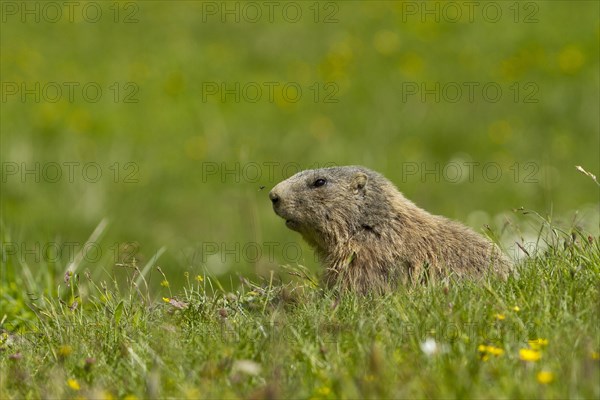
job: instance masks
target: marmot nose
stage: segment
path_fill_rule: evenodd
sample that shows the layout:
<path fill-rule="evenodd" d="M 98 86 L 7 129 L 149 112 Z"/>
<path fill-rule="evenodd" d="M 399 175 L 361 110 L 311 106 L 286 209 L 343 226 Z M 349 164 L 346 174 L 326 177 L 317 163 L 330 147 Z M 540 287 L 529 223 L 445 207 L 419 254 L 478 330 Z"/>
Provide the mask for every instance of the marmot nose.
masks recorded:
<path fill-rule="evenodd" d="M 270 190 L 269 197 L 274 205 L 275 204 L 278 203 L 280 199 L 279 195 L 274 192 L 275 191 L 271 191 Z"/>

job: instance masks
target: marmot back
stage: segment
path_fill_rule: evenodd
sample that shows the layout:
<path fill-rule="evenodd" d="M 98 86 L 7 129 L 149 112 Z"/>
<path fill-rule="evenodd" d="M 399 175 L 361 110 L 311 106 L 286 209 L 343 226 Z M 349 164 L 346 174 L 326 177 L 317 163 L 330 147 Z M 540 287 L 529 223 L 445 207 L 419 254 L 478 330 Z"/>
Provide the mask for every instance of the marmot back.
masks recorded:
<path fill-rule="evenodd" d="M 394 288 L 401 282 L 413 282 L 423 279 L 425 272 L 430 280 L 454 274 L 460 276 L 481 276 L 486 271 L 492 271 L 504 277 L 510 272 L 511 264 L 493 243 L 460 223 L 428 213 L 404 197 L 391 182 L 378 173 L 359 166 L 345 166 L 302 171 L 275 186 L 269 194 L 275 213 L 286 220 L 287 227 L 300 233 L 309 244 L 315 248 L 326 268 L 324 279 L 329 287 L 337 287 L 365 293 L 370 291 L 385 292 Z"/>

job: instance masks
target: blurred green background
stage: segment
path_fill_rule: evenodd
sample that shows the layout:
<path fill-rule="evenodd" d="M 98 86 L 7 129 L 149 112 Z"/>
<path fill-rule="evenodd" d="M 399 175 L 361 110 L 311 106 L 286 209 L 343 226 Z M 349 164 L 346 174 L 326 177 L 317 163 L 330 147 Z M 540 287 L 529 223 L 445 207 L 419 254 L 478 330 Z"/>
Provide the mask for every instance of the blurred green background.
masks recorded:
<path fill-rule="evenodd" d="M 81 267 L 98 274 L 113 270 L 115 262 L 130 262 L 134 256 L 142 266 L 163 246 L 166 250 L 157 262 L 168 275 L 184 277 L 181 271 L 208 271 L 235 285 L 235 274 L 266 274 L 284 264 L 318 265 L 311 251 L 273 213 L 266 193 L 274 184 L 301 169 L 337 164 L 361 164 L 386 174 L 406 196 L 428 211 L 464 221 L 479 231 L 487 223 L 500 232 L 506 219 L 520 220 L 511 210 L 522 206 L 571 225 L 574 220 L 598 235 L 598 186 L 574 168 L 576 164 L 599 174 L 599 3 L 586 1 L 510 2 L 250 2 L 149 1 L 145 2 L 2 2 L 1 123 L 3 265 L 11 254 L 32 267 L 62 269 L 104 217 L 109 223 L 98 245 L 103 257 L 88 254 Z"/>

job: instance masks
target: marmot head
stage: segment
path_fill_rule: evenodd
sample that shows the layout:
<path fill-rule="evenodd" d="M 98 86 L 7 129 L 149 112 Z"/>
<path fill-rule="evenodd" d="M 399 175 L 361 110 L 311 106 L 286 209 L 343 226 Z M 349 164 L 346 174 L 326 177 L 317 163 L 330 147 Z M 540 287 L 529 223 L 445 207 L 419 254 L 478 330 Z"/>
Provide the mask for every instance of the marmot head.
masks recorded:
<path fill-rule="evenodd" d="M 340 242 L 344 242 L 361 230 L 369 230 L 374 228 L 373 223 L 381 210 L 389 209 L 389 205 L 382 193 L 382 189 L 390 183 L 379 174 L 366 168 L 358 166 L 345 166 L 302 171 L 275 186 L 269 194 L 275 213 L 285 220 L 287 227 L 300 233 L 309 244 L 323 251 Z"/>

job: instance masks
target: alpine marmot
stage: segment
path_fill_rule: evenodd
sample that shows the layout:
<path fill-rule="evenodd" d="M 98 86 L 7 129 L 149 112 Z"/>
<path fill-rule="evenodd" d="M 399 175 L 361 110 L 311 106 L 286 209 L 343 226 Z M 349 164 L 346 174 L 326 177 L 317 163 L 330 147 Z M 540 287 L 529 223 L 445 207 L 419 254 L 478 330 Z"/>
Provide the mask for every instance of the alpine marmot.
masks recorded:
<path fill-rule="evenodd" d="M 511 269 L 511 263 L 492 242 L 460 223 L 428 213 L 404 197 L 392 183 L 380 174 L 361 166 L 345 166 L 302 171 L 276 185 L 269 194 L 275 213 L 285 220 L 287 227 L 300 233 L 307 242 L 315 249 L 326 269 L 324 279 L 326 286 L 363 293 L 374 292 L 382 293 L 391 290 L 400 283 L 417 282 L 454 275 L 461 276 L 482 276 L 487 270 L 506 278 Z"/>

